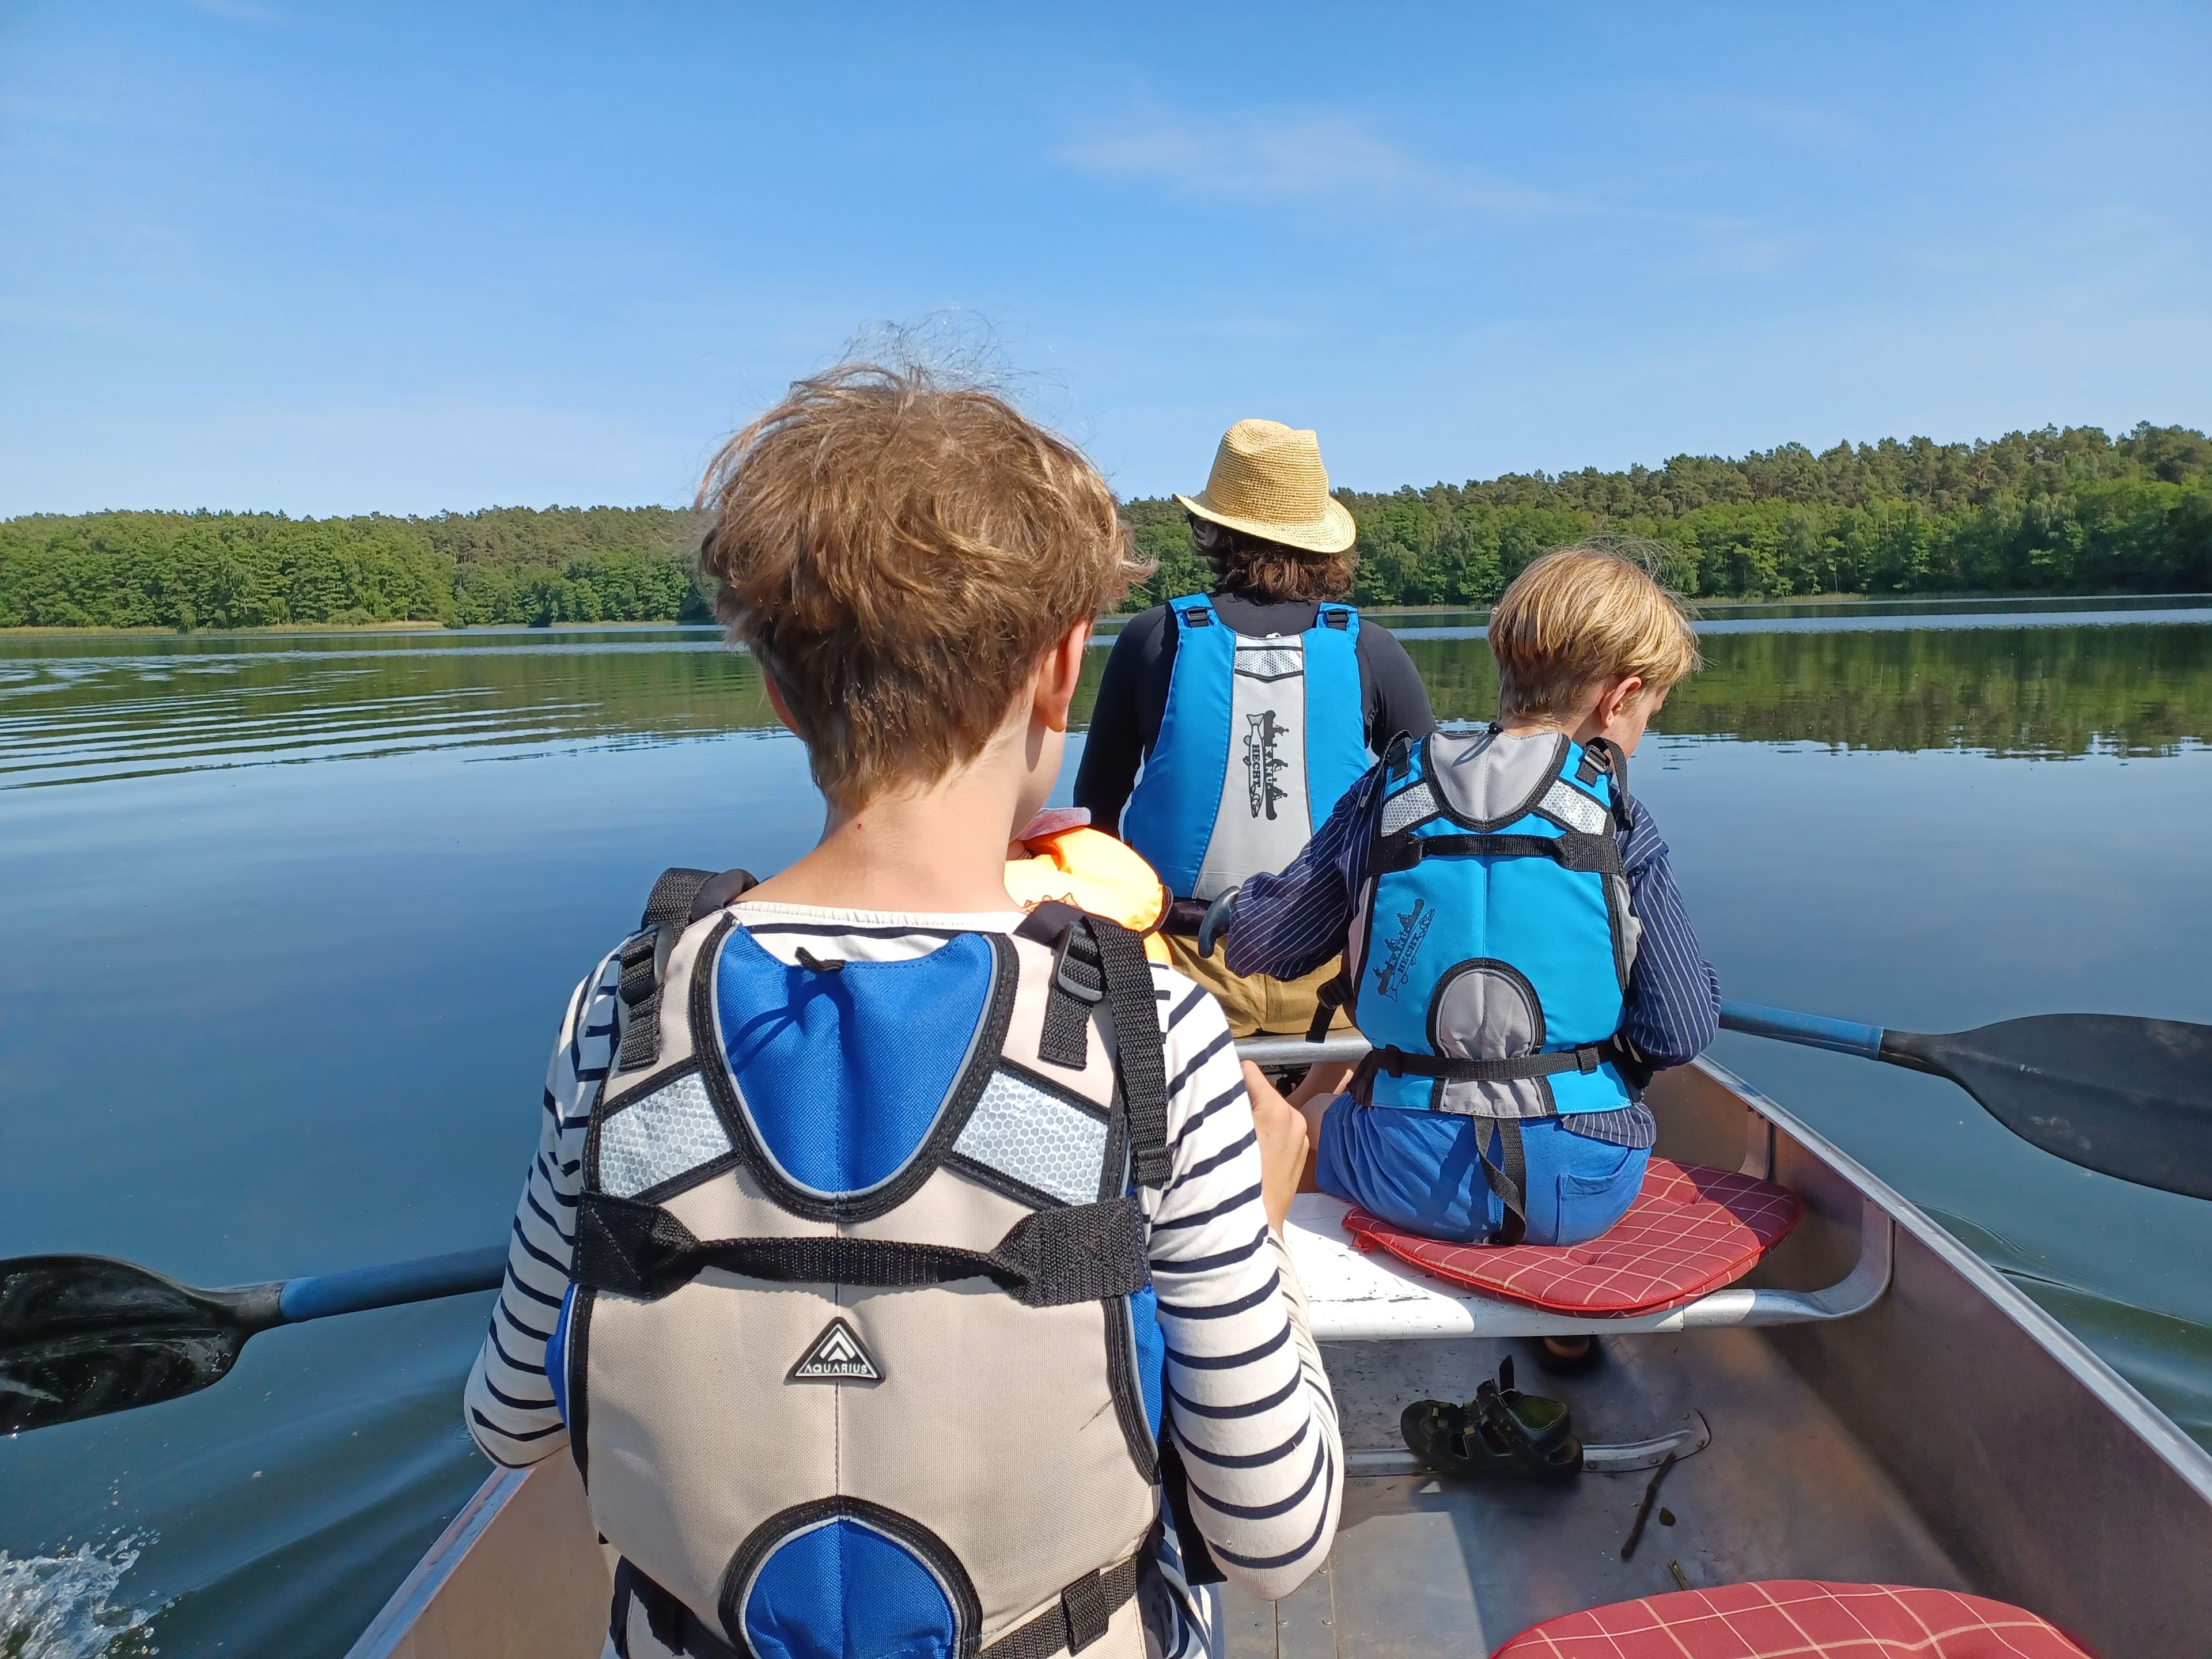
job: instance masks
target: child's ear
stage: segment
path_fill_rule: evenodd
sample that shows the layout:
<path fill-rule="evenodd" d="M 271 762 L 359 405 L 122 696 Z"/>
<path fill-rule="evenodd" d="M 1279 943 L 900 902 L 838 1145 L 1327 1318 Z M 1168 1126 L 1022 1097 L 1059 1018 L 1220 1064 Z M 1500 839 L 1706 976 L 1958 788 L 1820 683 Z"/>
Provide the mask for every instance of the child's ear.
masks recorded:
<path fill-rule="evenodd" d="M 1033 707 L 1036 714 L 1049 730 L 1062 733 L 1068 729 L 1070 708 L 1080 682 L 1091 624 L 1088 620 L 1073 624 L 1047 652 L 1038 665 Z"/>
<path fill-rule="evenodd" d="M 774 710 L 782 725 L 795 736 L 804 736 L 799 731 L 789 711 L 784 696 L 772 674 L 763 672 L 762 677 L 766 693 Z"/>
<path fill-rule="evenodd" d="M 1599 714 L 1600 720 L 1608 728 L 1632 713 L 1644 689 L 1644 682 L 1639 675 L 1629 675 L 1621 678 L 1602 695 Z"/>

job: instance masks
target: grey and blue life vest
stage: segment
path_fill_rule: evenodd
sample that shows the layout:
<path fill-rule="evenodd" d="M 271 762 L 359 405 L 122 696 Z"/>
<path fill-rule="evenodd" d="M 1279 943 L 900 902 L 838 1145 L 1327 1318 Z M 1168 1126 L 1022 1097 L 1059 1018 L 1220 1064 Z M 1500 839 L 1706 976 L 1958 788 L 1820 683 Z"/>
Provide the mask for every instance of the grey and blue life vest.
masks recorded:
<path fill-rule="evenodd" d="M 1586 749 L 1558 732 L 1509 736 L 1495 726 L 1468 736 L 1437 732 L 1418 744 L 1395 744 L 1382 771 L 1382 802 L 1345 957 L 1356 1025 L 1375 1047 L 1355 1076 L 1354 1094 L 1363 1103 L 1506 1121 L 1622 1109 L 1637 1097 L 1635 1059 L 1617 1039 L 1640 929 L 1631 908 L 1615 826 L 1626 822 L 1625 756 L 1601 739 Z"/>
<path fill-rule="evenodd" d="M 585 1150 L 572 1280 L 547 1363 L 598 1530 L 620 1553 L 611 1636 L 624 1659 L 670 1652 L 715 1659 L 1039 1659 L 1088 1650 L 1133 1659 L 1145 1650 L 1140 1583 L 1158 1583 L 1162 1352 L 1138 1188 L 1166 1182 L 1165 1093 L 1153 981 L 1135 935 L 1057 903 L 1040 907 L 1017 933 L 960 933 L 919 959 L 785 963 L 763 948 L 726 907 L 749 881 L 670 871 L 623 956 L 617 1058 L 594 1103 Z"/>
<path fill-rule="evenodd" d="M 1121 817 L 1121 836 L 1152 864 L 1173 896 L 1207 902 L 1261 872 L 1277 872 L 1290 863 L 1369 767 L 1362 690 L 1356 652 L 1359 618 L 1347 605 L 1322 604 L 1314 626 L 1300 634 L 1243 637 L 1227 626 L 1205 595 L 1190 595 L 1169 603 L 1177 645 L 1161 728 Z"/>

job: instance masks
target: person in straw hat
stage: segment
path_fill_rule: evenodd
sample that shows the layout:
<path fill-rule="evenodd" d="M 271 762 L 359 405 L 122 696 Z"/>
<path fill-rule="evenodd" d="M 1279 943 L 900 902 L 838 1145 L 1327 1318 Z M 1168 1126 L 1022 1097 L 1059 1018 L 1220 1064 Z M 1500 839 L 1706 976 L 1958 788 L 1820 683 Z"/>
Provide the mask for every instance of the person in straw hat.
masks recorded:
<path fill-rule="evenodd" d="M 1400 643 L 1341 600 L 1352 586 L 1356 528 L 1350 513 L 1331 495 L 1315 431 L 1247 418 L 1223 436 L 1204 490 L 1175 499 L 1189 513 L 1198 548 L 1217 574 L 1215 593 L 1181 598 L 1133 618 L 1116 641 L 1105 671 L 1073 794 L 1095 826 L 1115 833 L 1153 865 L 1176 900 L 1164 930 L 1175 967 L 1217 994 L 1236 1035 L 1305 1032 L 1334 961 L 1296 981 L 1230 976 L 1218 954 L 1201 955 L 1195 937 L 1208 906 L 1257 873 L 1284 869 L 1399 732 L 1420 739 L 1435 728 L 1424 684 Z"/>

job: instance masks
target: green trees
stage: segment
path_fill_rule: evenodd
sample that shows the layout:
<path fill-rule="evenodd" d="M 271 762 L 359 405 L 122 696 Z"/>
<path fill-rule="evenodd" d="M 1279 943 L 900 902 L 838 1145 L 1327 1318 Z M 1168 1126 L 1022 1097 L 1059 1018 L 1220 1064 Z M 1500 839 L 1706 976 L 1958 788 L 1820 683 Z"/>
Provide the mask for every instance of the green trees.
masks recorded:
<path fill-rule="evenodd" d="M 1631 532 L 1659 544 L 1665 579 L 1691 596 L 1778 598 L 1830 592 L 1883 597 L 1937 592 L 2178 592 L 2212 590 L 2212 441 L 2190 428 L 2141 426 L 2116 441 L 2095 428 L 2049 428 L 1969 445 L 1938 445 L 1925 438 L 1814 451 L 1796 444 L 1739 459 L 1678 456 L 1657 470 L 1517 476 L 1380 495 L 1339 491 L 1359 523 L 1358 599 L 1365 604 L 1489 604 L 1537 553 L 1596 530 Z M 1139 542 L 1163 566 L 1132 607 L 1204 586 L 1181 516 L 1168 501 L 1129 502 Z"/>
<path fill-rule="evenodd" d="M 1658 544 L 1665 580 L 1691 596 L 1781 598 L 1796 595 L 2212 591 L 2212 440 L 2190 428 L 2142 425 L 2114 441 L 2097 428 L 2047 428 L 1970 445 L 1893 440 L 1815 453 L 1798 444 L 1735 459 L 1679 456 L 1657 469 L 1522 475 L 1382 494 L 1339 491 L 1360 526 L 1355 598 L 1361 603 L 1486 605 L 1539 553 L 1597 530 L 1630 532 Z M 0 520 L 0 626 L 160 626 L 189 629 L 421 620 L 456 625 L 707 620 L 711 610 L 692 576 L 693 516 L 678 509 L 596 507 L 295 520 L 280 514 L 118 512 Z M 1136 542 L 1158 568 L 1126 603 L 1133 611 L 1209 585 L 1181 507 L 1151 497 L 1124 505 Z"/>
<path fill-rule="evenodd" d="M 33 516 L 0 522 L 0 626 L 164 626 L 187 629 L 416 621 L 467 624 L 705 619 L 708 611 L 692 579 L 690 516 L 663 508 L 501 509 L 421 520 L 380 516 L 297 521 L 280 514 L 128 513 Z"/>

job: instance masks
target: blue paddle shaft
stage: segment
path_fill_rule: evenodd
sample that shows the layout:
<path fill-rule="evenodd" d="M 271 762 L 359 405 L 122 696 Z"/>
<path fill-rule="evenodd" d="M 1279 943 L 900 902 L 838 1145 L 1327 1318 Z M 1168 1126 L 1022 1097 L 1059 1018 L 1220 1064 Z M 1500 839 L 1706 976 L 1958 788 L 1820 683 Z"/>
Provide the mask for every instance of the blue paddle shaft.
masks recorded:
<path fill-rule="evenodd" d="M 506 1270 L 507 1251 L 503 1247 L 492 1247 L 349 1271 L 293 1279 L 282 1285 L 280 1305 L 283 1322 L 293 1323 L 332 1316 L 497 1288 Z"/>
<path fill-rule="evenodd" d="M 1720 1006 L 1719 1024 L 1726 1030 L 1881 1060 L 1884 1028 L 1754 1004 L 1724 1000 Z"/>

